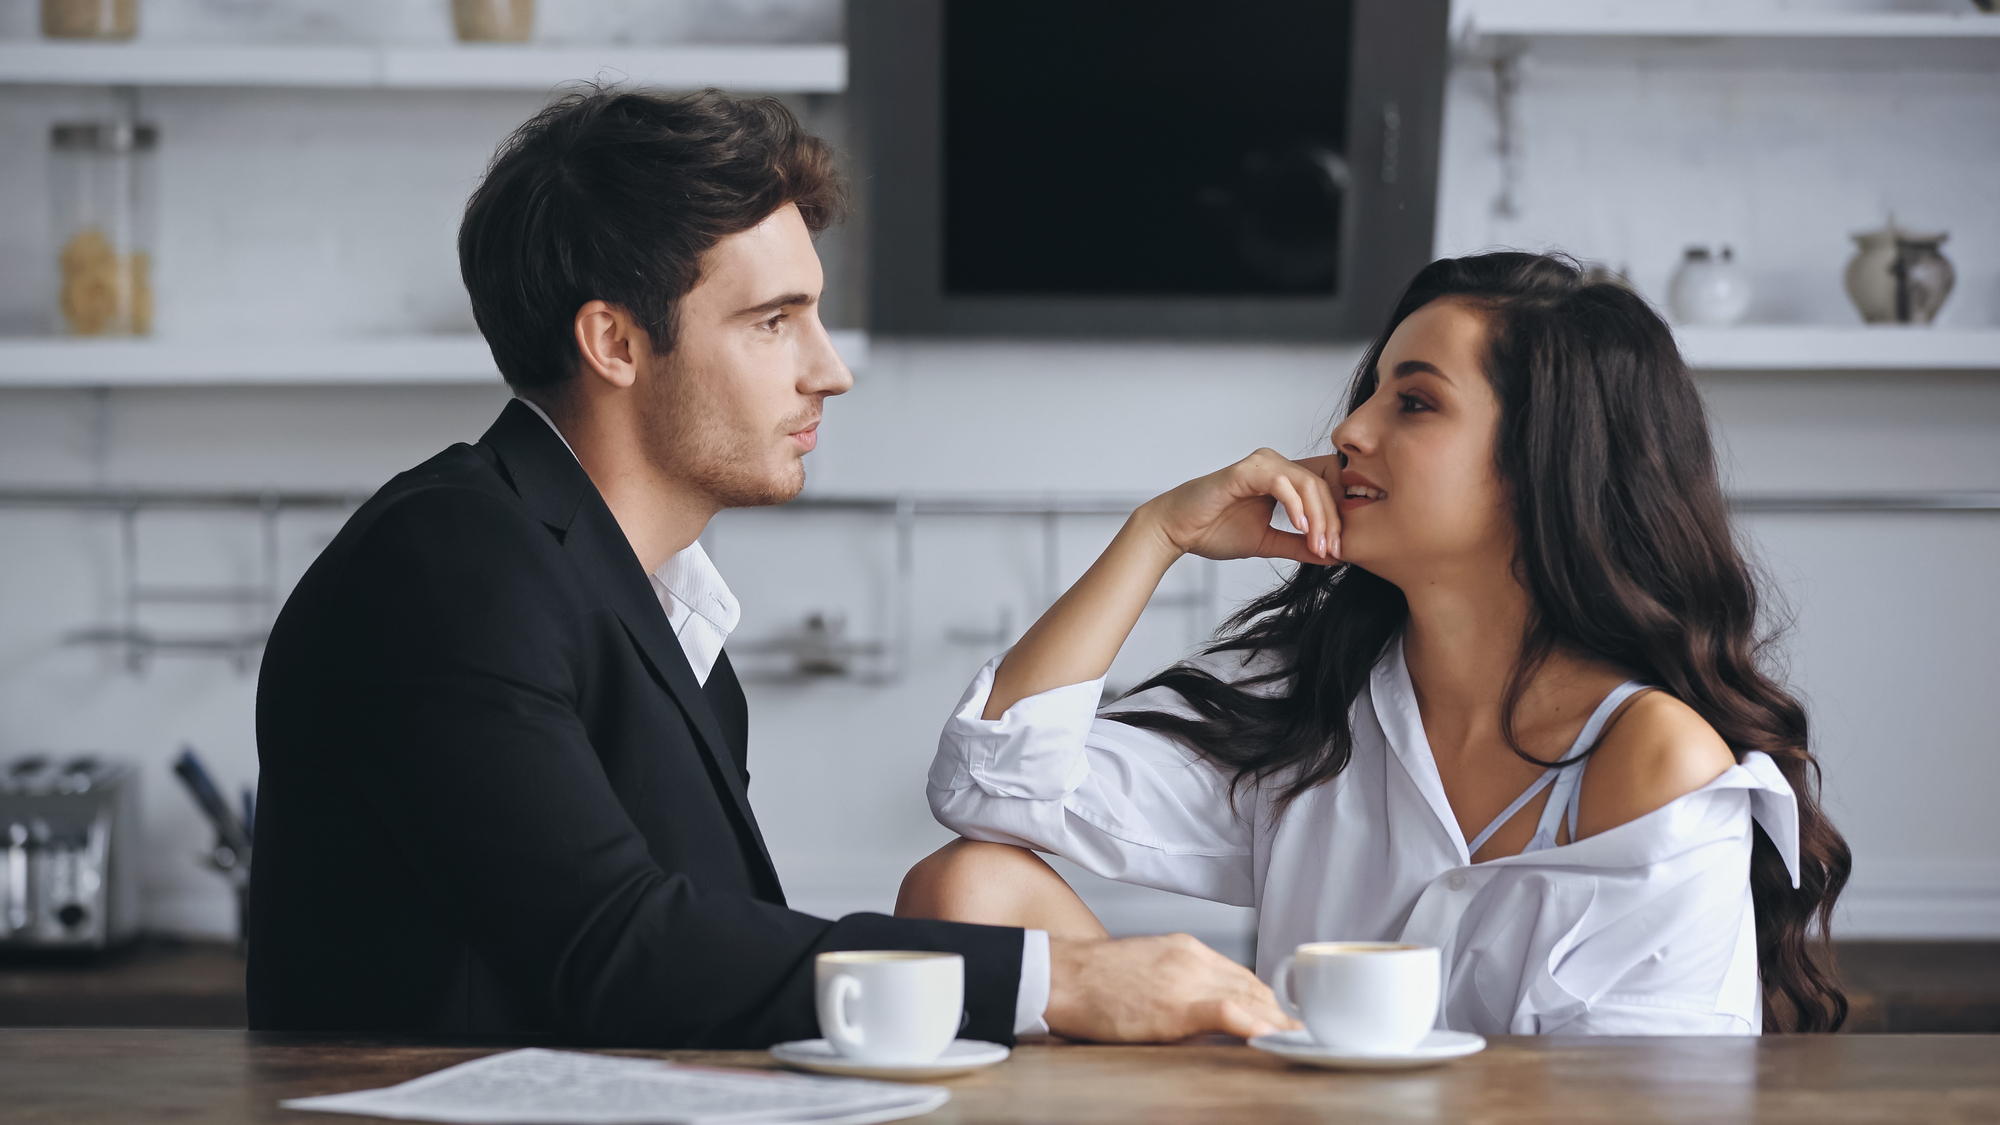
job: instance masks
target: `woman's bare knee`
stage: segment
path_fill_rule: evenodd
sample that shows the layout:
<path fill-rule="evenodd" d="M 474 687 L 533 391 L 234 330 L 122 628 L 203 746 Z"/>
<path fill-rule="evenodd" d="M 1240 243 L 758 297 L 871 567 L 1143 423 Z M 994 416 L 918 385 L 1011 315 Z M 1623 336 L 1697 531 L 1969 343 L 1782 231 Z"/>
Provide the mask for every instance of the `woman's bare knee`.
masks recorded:
<path fill-rule="evenodd" d="M 1039 855 L 1021 847 L 960 839 L 916 863 L 903 881 L 896 908 L 896 915 L 1044 929 L 1059 936 L 1102 937 L 1106 931 L 1068 885 Z"/>
<path fill-rule="evenodd" d="M 917 863 L 904 878 L 898 898 L 897 914 L 967 921 L 986 921 L 982 916 L 1003 908 L 1015 897 L 1012 892 L 1019 877 L 1018 868 L 1030 864 L 1046 868 L 1046 864 L 1024 848 L 961 839 L 954 841 Z"/>

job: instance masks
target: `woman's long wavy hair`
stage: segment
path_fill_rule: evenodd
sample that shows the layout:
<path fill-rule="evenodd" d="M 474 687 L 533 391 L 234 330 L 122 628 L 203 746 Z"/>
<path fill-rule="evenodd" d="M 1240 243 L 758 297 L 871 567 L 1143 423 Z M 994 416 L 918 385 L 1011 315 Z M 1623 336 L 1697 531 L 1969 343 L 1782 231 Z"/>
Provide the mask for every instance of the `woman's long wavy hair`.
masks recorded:
<path fill-rule="evenodd" d="M 1848 1003 L 1825 959 L 1829 917 L 1850 870 L 1850 849 L 1820 807 L 1818 764 L 1809 752 L 1806 711 L 1763 668 L 1756 581 L 1734 540 L 1703 403 L 1668 327 L 1640 296 L 1619 285 L 1591 280 L 1567 258 L 1505 251 L 1435 262 L 1418 273 L 1358 367 L 1346 409 L 1360 408 L 1376 391 L 1378 361 L 1392 332 L 1406 318 L 1435 299 L 1460 297 L 1483 311 L 1489 322 L 1488 377 L 1501 406 L 1495 458 L 1515 508 L 1517 575 L 1531 597 L 1532 613 L 1503 709 L 1503 734 L 1518 755 L 1542 765 L 1514 737 L 1514 712 L 1536 672 L 1558 648 L 1595 655 L 1678 697 L 1709 723 L 1738 756 L 1761 750 L 1773 759 L 1798 795 L 1801 883 L 1795 889 L 1779 852 L 1759 827 L 1755 832 L 1750 873 L 1767 1025 L 1783 1030 L 1833 1031 L 1845 1020 Z M 1122 713 L 1121 721 L 1173 735 L 1232 772 L 1238 787 L 1282 777 L 1279 808 L 1343 771 L 1353 750 L 1350 708 L 1408 614 L 1399 588 L 1359 567 L 1306 566 L 1232 617 L 1210 653 L 1268 651 L 1282 657 L 1275 671 L 1232 685 L 1189 665 L 1177 665 L 1134 689 L 1169 687 L 1187 700 L 1197 719 L 1149 711 Z M 1243 689 L 1288 683 L 1276 696 Z"/>

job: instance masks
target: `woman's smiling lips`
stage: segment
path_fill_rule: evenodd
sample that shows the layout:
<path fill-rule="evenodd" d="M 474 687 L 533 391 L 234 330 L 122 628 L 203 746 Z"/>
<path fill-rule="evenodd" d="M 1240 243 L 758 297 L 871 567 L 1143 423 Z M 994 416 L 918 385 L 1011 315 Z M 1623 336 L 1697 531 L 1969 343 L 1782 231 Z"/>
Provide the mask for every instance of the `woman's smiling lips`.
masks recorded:
<path fill-rule="evenodd" d="M 1337 507 L 1344 513 L 1387 499 L 1388 494 L 1360 473 L 1350 469 L 1342 472 L 1339 478 L 1341 494 L 1337 500 Z"/>

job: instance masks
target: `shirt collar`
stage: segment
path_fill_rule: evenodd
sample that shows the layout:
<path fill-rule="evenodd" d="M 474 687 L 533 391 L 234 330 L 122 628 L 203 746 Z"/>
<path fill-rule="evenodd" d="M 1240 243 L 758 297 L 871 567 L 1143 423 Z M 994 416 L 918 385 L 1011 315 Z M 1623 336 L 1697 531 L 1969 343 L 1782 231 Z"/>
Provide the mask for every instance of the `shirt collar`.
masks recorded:
<path fill-rule="evenodd" d="M 701 618 L 726 638 L 740 622 L 740 605 L 707 555 L 699 540 L 672 557 L 652 576 L 676 601 Z"/>
<path fill-rule="evenodd" d="M 563 443 L 565 448 L 575 457 L 575 452 L 560 429 L 542 407 L 527 398 L 518 398 L 518 400 L 544 422 L 556 435 Z M 576 458 L 580 465 L 580 458 Z"/>

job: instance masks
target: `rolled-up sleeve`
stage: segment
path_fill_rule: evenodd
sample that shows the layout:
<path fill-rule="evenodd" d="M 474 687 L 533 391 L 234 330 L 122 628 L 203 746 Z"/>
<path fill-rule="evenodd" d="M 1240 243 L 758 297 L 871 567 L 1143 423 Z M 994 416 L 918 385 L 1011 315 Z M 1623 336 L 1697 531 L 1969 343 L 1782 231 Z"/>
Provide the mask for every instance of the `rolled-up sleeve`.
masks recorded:
<path fill-rule="evenodd" d="M 1018 701 L 996 720 L 982 719 L 1001 657 L 982 668 L 944 728 L 928 781 L 930 807 L 941 824 L 968 838 L 1019 845 L 1063 857 L 1100 876 L 1235 905 L 1253 904 L 1252 794 L 1246 791 L 1232 808 L 1227 774 L 1168 736 L 1097 716 L 1103 679 L 1060 687 Z M 1123 709 L 1144 709 L 1150 701 L 1142 696 L 1121 703 Z"/>

